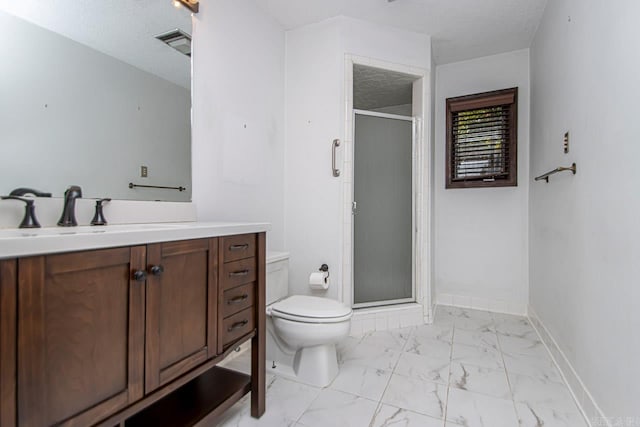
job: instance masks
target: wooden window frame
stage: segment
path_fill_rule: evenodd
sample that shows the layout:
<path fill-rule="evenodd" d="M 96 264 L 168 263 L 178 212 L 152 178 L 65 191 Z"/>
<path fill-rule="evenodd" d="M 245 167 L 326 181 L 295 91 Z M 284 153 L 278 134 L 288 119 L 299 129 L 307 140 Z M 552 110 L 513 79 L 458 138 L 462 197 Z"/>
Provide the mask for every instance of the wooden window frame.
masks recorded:
<path fill-rule="evenodd" d="M 506 89 L 451 98 L 446 99 L 446 185 L 446 189 L 465 188 L 475 188 L 498 187 L 517 186 L 517 147 L 518 87 Z M 503 105 L 510 105 L 509 152 L 509 174 L 505 177 L 497 177 L 492 181 L 487 181 L 482 178 L 471 178 L 464 180 L 453 180 L 453 173 L 453 113 L 478 109 L 494 107 Z"/>

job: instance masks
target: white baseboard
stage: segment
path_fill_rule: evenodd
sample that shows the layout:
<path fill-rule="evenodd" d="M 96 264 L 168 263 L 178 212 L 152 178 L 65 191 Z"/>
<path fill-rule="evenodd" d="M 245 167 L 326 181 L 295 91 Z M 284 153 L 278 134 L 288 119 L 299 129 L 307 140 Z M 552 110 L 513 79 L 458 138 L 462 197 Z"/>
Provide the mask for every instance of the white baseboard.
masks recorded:
<path fill-rule="evenodd" d="M 547 349 L 569 388 L 573 396 L 589 425 L 593 427 L 612 427 L 611 419 L 605 417 L 603 413 L 566 356 L 558 345 L 556 341 L 549 331 L 537 315 L 530 305 L 528 308 L 528 317 L 532 325 Z"/>
<path fill-rule="evenodd" d="M 476 297 L 443 293 L 438 293 L 436 296 L 436 304 L 464 308 L 468 308 L 472 309 L 525 316 L 527 312 L 527 304 L 524 302 L 517 302 Z"/>

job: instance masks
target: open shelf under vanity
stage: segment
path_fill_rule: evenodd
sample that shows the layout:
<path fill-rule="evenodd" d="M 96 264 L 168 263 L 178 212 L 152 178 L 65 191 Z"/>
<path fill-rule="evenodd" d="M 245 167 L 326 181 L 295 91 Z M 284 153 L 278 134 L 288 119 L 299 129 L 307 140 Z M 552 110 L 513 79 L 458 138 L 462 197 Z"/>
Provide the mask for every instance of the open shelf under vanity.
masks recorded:
<path fill-rule="evenodd" d="M 124 422 L 124 427 L 142 427 L 168 425 L 175 426 L 207 426 L 251 390 L 251 376 L 239 372 L 216 366 L 130 418 Z"/>

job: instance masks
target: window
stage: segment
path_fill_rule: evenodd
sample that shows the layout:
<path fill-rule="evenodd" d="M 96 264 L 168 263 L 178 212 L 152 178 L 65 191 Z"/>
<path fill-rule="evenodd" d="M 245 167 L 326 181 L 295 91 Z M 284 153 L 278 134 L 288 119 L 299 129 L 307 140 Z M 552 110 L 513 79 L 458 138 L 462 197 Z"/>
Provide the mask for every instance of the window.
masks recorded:
<path fill-rule="evenodd" d="M 517 88 L 503 90 L 446 99 L 447 117 L 446 152 L 446 188 L 500 187 L 505 186 L 517 186 Z"/>

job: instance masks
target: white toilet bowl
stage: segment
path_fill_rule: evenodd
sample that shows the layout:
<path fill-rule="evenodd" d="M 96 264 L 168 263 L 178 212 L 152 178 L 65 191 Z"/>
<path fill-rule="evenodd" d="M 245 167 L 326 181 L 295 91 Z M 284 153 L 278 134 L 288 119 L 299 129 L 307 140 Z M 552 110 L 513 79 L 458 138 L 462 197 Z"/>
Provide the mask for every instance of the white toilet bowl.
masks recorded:
<path fill-rule="evenodd" d="M 269 306 L 267 312 L 272 324 L 272 334 L 276 345 L 280 347 L 278 355 L 273 357 L 274 367 L 279 363 L 290 366 L 296 378 L 304 382 L 321 387 L 328 386 L 338 373 L 337 358 L 335 344 L 349 334 L 352 310 L 341 303 L 332 299 L 308 296 L 295 295 L 283 299 Z"/>

